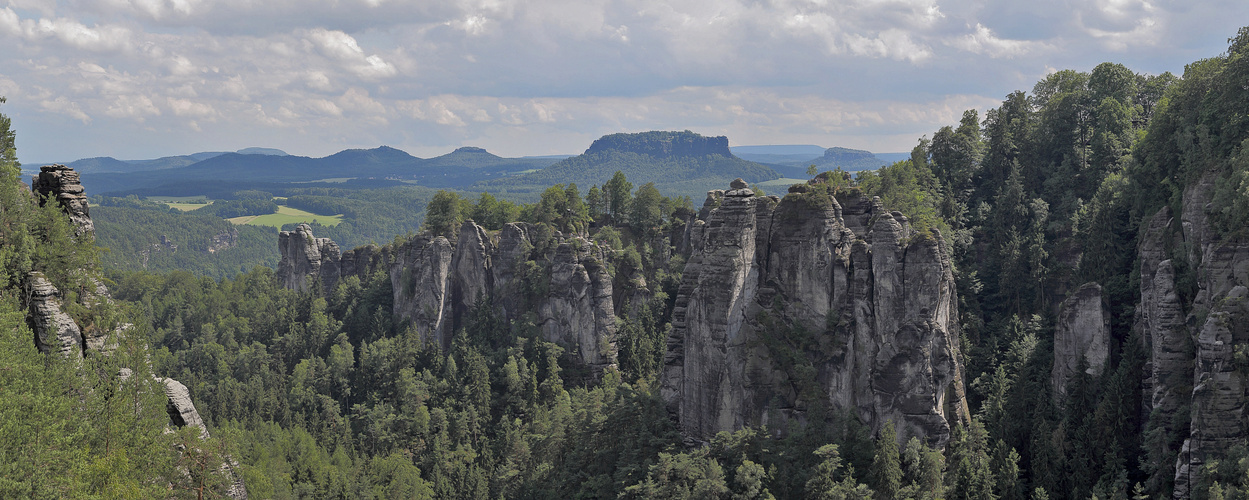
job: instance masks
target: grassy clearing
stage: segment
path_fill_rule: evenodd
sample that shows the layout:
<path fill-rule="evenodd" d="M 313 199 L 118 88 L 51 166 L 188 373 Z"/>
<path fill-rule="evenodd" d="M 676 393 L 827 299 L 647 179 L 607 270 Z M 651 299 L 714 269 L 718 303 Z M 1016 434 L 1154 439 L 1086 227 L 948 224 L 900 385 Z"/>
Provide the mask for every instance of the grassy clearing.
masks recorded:
<path fill-rule="evenodd" d="M 808 179 L 782 178 L 759 183 L 757 184 L 763 187 L 787 187 L 794 184 L 801 183 L 806 183 Z"/>
<path fill-rule="evenodd" d="M 247 216 L 228 219 L 232 223 L 240 225 L 258 225 L 275 227 L 279 228 L 288 223 L 309 223 L 315 221 L 328 226 L 336 225 L 342 221 L 342 215 L 320 215 L 286 206 L 280 205 L 277 213 L 257 216 Z"/>
<path fill-rule="evenodd" d="M 199 196 L 150 196 L 146 199 L 152 202 L 165 204 L 173 208 L 183 211 L 192 211 L 210 204 L 213 200 L 209 199 L 201 195 Z"/>

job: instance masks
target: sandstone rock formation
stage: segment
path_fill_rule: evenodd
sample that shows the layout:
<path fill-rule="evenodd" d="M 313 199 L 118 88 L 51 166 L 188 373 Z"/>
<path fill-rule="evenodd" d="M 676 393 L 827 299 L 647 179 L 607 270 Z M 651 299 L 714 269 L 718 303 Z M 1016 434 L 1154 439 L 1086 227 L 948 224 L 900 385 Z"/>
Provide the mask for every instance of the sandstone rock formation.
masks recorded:
<path fill-rule="evenodd" d="M 210 435 L 190 396 L 189 391 L 185 385 L 173 379 L 157 377 L 157 381 L 162 384 L 168 401 L 167 410 L 170 417 L 170 425 L 180 428 L 190 426 L 198 429 L 201 439 L 209 439 Z M 226 477 L 229 483 L 225 490 L 226 497 L 236 500 L 246 500 L 248 497 L 244 481 L 240 472 L 238 462 L 231 457 L 226 457 L 218 473 Z"/>
<path fill-rule="evenodd" d="M 1069 378 L 1077 372 L 1079 366 L 1083 364 L 1086 374 L 1100 376 L 1111 349 L 1110 312 L 1103 304 L 1102 287 L 1096 283 L 1085 283 L 1060 304 L 1054 335 L 1054 357 L 1051 379 L 1055 401 L 1061 401 L 1066 393 L 1066 384 Z"/>
<path fill-rule="evenodd" d="M 710 192 L 698 219 L 688 225 L 691 252 L 677 297 L 662 375 L 662 395 L 687 437 L 705 441 L 717 432 L 762 424 L 781 429 L 785 419 L 805 420 L 808 409 L 818 404 L 852 412 L 874 429 L 892 420 L 902 441 L 916 435 L 938 446 L 945 445 L 954 419 L 968 419 L 960 362 L 956 303 L 952 270 L 941 234 L 915 234 L 901 215 L 885 211 L 878 201 L 852 195 L 840 202 L 822 193 L 797 192 L 783 199 L 756 196 L 744 183 L 734 182 L 728 192 Z"/>
<path fill-rule="evenodd" d="M 452 248 L 448 240 L 443 236 L 433 237 L 424 234 L 417 236 L 398 247 L 395 252 L 395 261 L 390 270 L 393 293 L 394 316 L 398 319 L 412 322 L 424 339 L 432 339 L 444 349 L 449 345 L 451 334 L 448 307 L 448 283 L 451 272 Z"/>
<path fill-rule="evenodd" d="M 390 247 L 380 248 L 375 245 L 367 245 L 342 253 L 337 243 L 328 238 L 316 238 L 308 224 L 299 224 L 294 231 L 283 231 L 279 233 L 279 245 L 280 259 L 276 275 L 286 288 L 306 292 L 313 283 L 319 281 L 326 293 L 333 290 L 341 279 L 354 275 L 364 281 L 370 273 L 383 268 L 390 256 Z"/>
<path fill-rule="evenodd" d="M 71 168 L 59 164 L 42 166 L 39 174 L 33 178 L 31 186 L 32 192 L 38 195 L 41 204 L 47 201 L 56 200 L 76 227 L 76 235 L 94 235 L 94 225 L 90 218 L 87 200 L 77 172 Z"/>
<path fill-rule="evenodd" d="M 66 357 L 81 359 L 85 352 L 108 356 L 117 344 L 109 339 L 130 329 L 133 325 L 124 323 L 111 332 L 89 324 L 85 330 L 63 309 L 59 290 L 40 272 L 31 272 L 26 277 L 24 283 L 28 322 L 35 334 L 35 343 L 41 352 L 48 353 L 55 352 Z M 44 200 L 56 199 L 76 228 L 76 236 L 94 238 L 94 225 L 90 218 L 85 194 L 77 172 L 62 165 L 42 166 L 41 173 L 32 181 L 32 190 Z M 208 432 L 184 385 L 173 379 L 156 378 L 162 384 L 168 400 L 167 407 L 172 425 L 180 427 L 190 425 L 199 428 L 202 437 L 207 438 Z M 228 456 L 219 473 L 226 475 L 231 484 L 224 490 L 228 497 L 237 500 L 246 500 L 247 493 L 237 462 Z M 82 293 L 80 300 L 84 306 L 91 308 L 110 302 L 109 291 L 101 281 L 90 276 L 89 270 L 77 270 L 86 274 L 90 287 Z M 130 376 L 131 370 L 123 367 L 120 374 L 123 380 Z"/>
<path fill-rule="evenodd" d="M 339 279 L 341 254 L 337 244 L 328 238 L 315 238 L 309 225 L 300 223 L 294 231 L 283 231 L 279 233 L 279 243 L 280 259 L 277 272 L 278 277 L 287 288 L 299 291 L 307 291 L 309 286 L 319 280 L 326 289 L 332 289 Z"/>
<path fill-rule="evenodd" d="M 339 255 L 338 246 L 327 239 L 314 237 L 306 225 L 281 234 L 279 242 L 282 258 L 277 275 L 288 288 L 305 291 L 311 278 L 317 277 L 328 287 L 349 274 L 363 277 L 371 269 L 387 268 L 393 290 L 393 314 L 396 319 L 413 325 L 422 337 L 446 349 L 457 330 L 464 327 L 468 313 L 486 299 L 505 320 L 517 320 L 527 311 L 536 311 L 536 324 L 546 340 L 562 345 L 566 352 L 596 375 L 616 363 L 616 325 L 612 280 L 602 263 L 605 259 L 604 248 L 578 235 L 553 234 L 544 244 L 555 249 L 548 255 L 533 255 L 535 247 L 528 224 L 510 222 L 495 234 L 470 221 L 465 221 L 454 244 L 445 237 L 420 234 L 394 247 L 361 247 Z M 546 291 L 542 296 L 533 296 L 522 277 Z M 535 269 L 546 271 L 540 276 L 534 275 Z M 542 264 L 525 264 L 536 259 Z"/>
<path fill-rule="evenodd" d="M 32 272 L 27 276 L 26 283 L 28 311 L 27 318 L 32 330 L 35 334 L 35 343 L 40 352 L 47 353 L 56 352 L 66 357 L 81 358 L 84 344 L 81 330 L 74 320 L 63 311 L 59 291 L 40 272 Z"/>
<path fill-rule="evenodd" d="M 616 363 L 616 323 L 611 278 L 602 266 L 602 251 L 596 244 L 576 235 L 554 234 L 555 250 L 545 262 L 548 273 L 542 276 L 526 276 L 531 281 L 538 280 L 547 293 L 534 297 L 522 281 L 521 273 L 534 272 L 525 262 L 548 257 L 531 255 L 535 247 L 528 224 L 511 222 L 494 235 L 470 220 L 464 222 L 454 248 L 446 238 L 419 235 L 400 246 L 391 267 L 395 314 L 397 318 L 414 323 L 421 334 L 430 335 L 445 348 L 454 332 L 463 327 L 466 314 L 482 300 L 489 300 L 504 319 L 515 320 L 532 307 L 537 311 L 537 324 L 545 339 L 563 346 L 569 354 L 596 374 Z"/>
<path fill-rule="evenodd" d="M 1249 243 L 1242 237 L 1223 238 L 1211 227 L 1207 213 L 1214 193 L 1214 177 L 1208 175 L 1184 190 L 1178 222 L 1168 207 L 1157 212 L 1143 230 L 1138 248 L 1141 273 L 1141 296 L 1135 325 L 1150 351 L 1147 408 L 1151 426 L 1169 434 L 1180 432 L 1172 423 L 1185 416 L 1178 413 L 1190 408 L 1188 431 L 1178 449 L 1153 450 L 1176 455 L 1173 498 L 1188 498 L 1204 464 L 1223 456 L 1249 433 L 1245 403 L 1249 398 L 1249 372 L 1246 368 L 1244 347 L 1249 341 Z M 1178 284 L 1182 278 L 1196 281 L 1195 290 L 1183 291 Z"/>

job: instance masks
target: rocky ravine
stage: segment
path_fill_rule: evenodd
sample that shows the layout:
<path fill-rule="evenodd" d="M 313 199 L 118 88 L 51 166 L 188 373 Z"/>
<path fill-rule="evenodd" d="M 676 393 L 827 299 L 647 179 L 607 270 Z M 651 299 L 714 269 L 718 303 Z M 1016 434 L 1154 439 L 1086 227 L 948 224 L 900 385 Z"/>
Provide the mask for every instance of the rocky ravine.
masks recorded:
<path fill-rule="evenodd" d="M 455 331 L 464 326 L 464 318 L 481 300 L 489 300 L 506 320 L 516 320 L 530 305 L 537 313 L 537 323 L 545 339 L 563 346 L 568 354 L 597 374 L 616 363 L 616 326 L 611 278 L 602 264 L 606 249 L 580 235 L 554 233 L 555 247 L 549 258 L 532 254 L 535 247 L 529 224 L 508 223 L 498 232 L 487 231 L 470 220 L 463 223 L 455 243 L 442 236 L 418 235 L 395 247 L 361 247 L 340 255 L 337 245 L 328 239 L 314 237 L 306 224 L 280 235 L 279 246 L 281 253 L 278 276 L 289 289 L 305 290 L 316 279 L 328 290 L 341 279 L 352 274 L 362 277 L 379 269 L 388 272 L 393 289 L 393 315 L 399 320 L 414 325 L 424 338 L 447 348 Z M 533 275 L 533 269 L 522 269 L 527 261 L 539 259 L 540 274 Z M 528 271 L 528 284 L 521 276 Z"/>
<path fill-rule="evenodd" d="M 888 420 L 895 423 L 901 441 L 915 435 L 943 447 L 956 419 L 967 421 L 952 269 L 941 234 L 917 235 L 901 213 L 885 211 L 878 200 L 853 197 L 839 202 L 797 185 L 786 198 L 758 197 L 739 179 L 729 191 L 710 192 L 700 216 L 688 225 L 691 253 L 678 294 L 662 377 L 662 395 L 687 437 L 705 442 L 717 432 L 763 424 L 782 430 L 785 419 L 805 420 L 808 410 L 819 403 L 833 410 L 850 410 L 875 431 Z M 781 341 L 783 330 L 810 332 L 819 348 L 800 348 Z"/>
<path fill-rule="evenodd" d="M 1149 350 L 1144 413 L 1149 414 L 1151 426 L 1182 435 L 1183 443 L 1176 449 L 1154 450 L 1175 455 L 1174 476 L 1174 498 L 1187 498 L 1205 462 L 1222 457 L 1249 432 L 1245 403 L 1249 398 L 1249 361 L 1244 346 L 1249 343 L 1249 242 L 1242 238 L 1223 239 L 1212 229 L 1208 216 L 1215 184 L 1210 175 L 1185 189 L 1178 221 L 1169 208 L 1162 208 L 1143 229 L 1138 249 L 1141 295 L 1135 326 Z M 1191 299 L 1185 299 L 1178 285 L 1184 268 L 1195 270 L 1196 290 Z M 1187 419 L 1188 430 L 1177 424 Z M 1187 417 L 1179 413 L 1191 406 Z"/>

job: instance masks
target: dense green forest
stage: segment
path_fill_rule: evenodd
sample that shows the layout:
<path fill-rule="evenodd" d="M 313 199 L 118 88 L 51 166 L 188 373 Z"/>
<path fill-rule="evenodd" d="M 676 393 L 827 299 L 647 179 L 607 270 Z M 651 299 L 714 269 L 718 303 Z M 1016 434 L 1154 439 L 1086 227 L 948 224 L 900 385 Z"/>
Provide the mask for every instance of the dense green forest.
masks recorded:
<path fill-rule="evenodd" d="M 353 215 L 339 226 L 313 228 L 348 248 L 369 241 L 401 244 L 419 221 L 393 217 L 418 203 L 427 208 L 420 229 L 452 238 L 469 217 L 491 232 L 514 220 L 532 224 L 534 242 L 521 257 L 525 290 L 535 295 L 556 249 L 555 231 L 584 234 L 610 248 L 603 263 L 621 289 L 649 283 L 650 300 L 621 310 L 619 368 L 588 378 L 563 347 L 544 340 L 532 312 L 506 322 L 488 300 L 475 306 L 444 352 L 392 316 L 393 282 L 384 269 L 303 294 L 283 288 L 267 265 L 230 278 L 189 270 L 153 272 L 104 263 L 115 303 L 78 304 L 73 294 L 101 269 L 92 242 L 75 236 L 52 204 L 41 208 L 18 185 L 9 120 L 0 120 L 3 153 L 0 186 L 0 318 L 3 396 L 0 401 L 0 490 L 11 496 L 133 497 L 188 493 L 182 486 L 206 475 L 178 473 L 192 454 L 175 452 L 177 441 L 204 453 L 198 470 L 211 470 L 228 455 L 237 458 L 252 498 L 788 498 L 1113 499 L 1170 497 L 1176 456 L 1163 451 L 1189 431 L 1187 421 L 1165 422 L 1141 412 L 1146 351 L 1132 329 L 1141 281 L 1136 249 L 1144 222 L 1161 208 L 1180 204 L 1183 190 L 1204 175 L 1218 179 L 1210 210 L 1216 230 L 1228 237 L 1245 237 L 1249 215 L 1249 30 L 1241 29 L 1225 54 L 1190 64 L 1181 75 L 1140 75 L 1119 64 L 1104 63 L 1087 72 L 1058 71 L 981 116 L 976 111 L 920 140 L 909 159 L 855 175 L 837 169 L 789 195 L 822 204 L 849 192 L 864 193 L 907 215 L 920 235 L 942 234 L 951 251 L 972 420 L 956 427 L 944 450 L 915 439 L 900 444 L 890 423 L 875 435 L 852 414 L 831 413 L 785 429 L 745 428 L 700 445 L 685 442 L 664 407 L 657 382 L 685 260 L 670 247 L 696 211 L 688 197 L 664 195 L 646 175 L 631 180 L 611 166 L 634 157 L 618 155 L 584 178 L 551 178 L 531 204 L 446 191 L 309 189 L 286 200 L 291 207 Z M 63 291 L 77 320 L 135 324 L 112 357 L 95 356 L 79 365 L 37 353 L 22 317 L 20 284 L 28 271 L 41 271 Z M 1100 375 L 1077 370 L 1060 398 L 1051 386 L 1055 304 L 1086 281 L 1100 283 L 1108 300 L 1114 349 Z M 189 432 L 163 434 L 160 402 L 152 399 L 145 369 L 188 385 L 215 438 L 202 444 Z M 1249 497 L 1249 447 L 1243 442 L 1222 460 L 1207 462 L 1191 495 L 1197 499 Z M 1181 295 L 1197 294 L 1194 262 L 1172 247 Z M 142 374 L 119 381 L 113 374 L 125 365 Z M 682 170 L 708 169 L 702 160 L 682 160 Z M 130 210 L 160 211 L 132 199 Z"/>

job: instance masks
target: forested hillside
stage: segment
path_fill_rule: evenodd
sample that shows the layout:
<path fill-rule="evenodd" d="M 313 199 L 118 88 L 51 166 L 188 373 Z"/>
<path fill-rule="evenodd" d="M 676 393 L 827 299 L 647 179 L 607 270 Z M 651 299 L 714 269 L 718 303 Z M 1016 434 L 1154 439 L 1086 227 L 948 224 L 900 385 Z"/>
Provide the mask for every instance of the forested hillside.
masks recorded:
<path fill-rule="evenodd" d="M 909 158 L 870 172 L 824 171 L 780 196 L 766 196 L 748 184 L 776 174 L 718 153 L 720 143 L 691 135 L 618 136 L 543 171 L 507 180 L 544 181 L 531 203 L 442 191 L 429 195 L 419 233 L 370 222 L 369 210 L 404 210 L 421 194 L 401 190 L 341 191 L 317 187 L 287 199 L 292 206 L 353 215 L 352 228 L 312 226 L 283 234 L 282 262 L 220 279 L 190 271 L 107 269 L 117 313 L 74 301 L 96 257 L 51 203 L 41 209 L 17 182 L 8 120 L 0 121 L 7 177 L 0 186 L 1 326 L 5 336 L 3 387 L 0 451 L 6 458 L 0 488 L 17 496 L 164 496 L 197 475 L 178 473 L 172 438 L 162 432 L 152 405 L 118 404 L 112 393 L 140 400 L 145 389 L 98 376 L 128 361 L 187 384 L 219 449 L 198 462 L 206 471 L 234 456 L 253 498 L 1101 498 L 1241 498 L 1249 496 L 1249 326 L 1249 31 L 1247 27 L 1231 40 L 1227 53 L 1188 65 L 1182 75 L 1141 75 L 1118 63 L 1052 73 L 1027 92 L 1015 91 L 982 117 L 975 109 L 920 140 Z M 135 332 L 113 358 L 93 357 L 80 369 L 34 351 L 23 316 L 26 272 L 38 270 L 63 291 L 73 319 L 85 327 L 131 322 Z M 659 177 L 721 180 L 700 206 L 655 182 Z M 637 161 L 655 167 L 634 177 L 613 166 Z M 98 415 L 104 426 L 83 426 L 79 414 Z"/>

